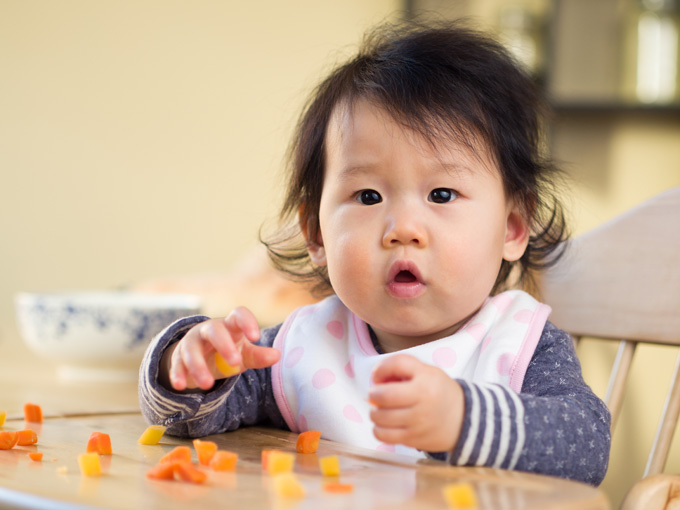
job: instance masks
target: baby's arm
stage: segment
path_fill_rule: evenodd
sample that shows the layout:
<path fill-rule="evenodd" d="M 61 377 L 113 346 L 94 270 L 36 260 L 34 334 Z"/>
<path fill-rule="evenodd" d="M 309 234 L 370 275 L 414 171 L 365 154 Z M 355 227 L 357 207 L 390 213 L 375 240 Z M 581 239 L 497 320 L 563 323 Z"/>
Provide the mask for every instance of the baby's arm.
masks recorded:
<path fill-rule="evenodd" d="M 146 353 L 140 370 L 139 393 L 141 410 L 147 422 L 165 425 L 169 434 L 185 437 L 200 437 L 258 423 L 271 425 L 280 428 L 287 428 L 274 400 L 271 388 L 270 368 L 250 369 L 237 376 L 218 380 L 210 390 L 187 393 L 172 391 L 159 383 L 159 375 L 161 371 L 161 359 L 167 348 L 182 339 L 194 326 L 207 320 L 207 317 L 198 316 L 182 319 L 170 325 L 153 340 Z M 272 345 L 279 328 L 277 327 L 263 330 L 258 345 L 268 347 Z"/>
<path fill-rule="evenodd" d="M 498 385 L 481 385 L 460 381 L 465 397 L 466 412 L 458 442 L 448 457 L 450 463 L 460 465 L 484 465 L 552 475 L 579 480 L 595 485 L 600 484 L 607 470 L 610 442 L 610 417 L 608 409 L 583 381 L 579 364 L 570 337 L 548 322 L 526 374 L 520 395 Z"/>

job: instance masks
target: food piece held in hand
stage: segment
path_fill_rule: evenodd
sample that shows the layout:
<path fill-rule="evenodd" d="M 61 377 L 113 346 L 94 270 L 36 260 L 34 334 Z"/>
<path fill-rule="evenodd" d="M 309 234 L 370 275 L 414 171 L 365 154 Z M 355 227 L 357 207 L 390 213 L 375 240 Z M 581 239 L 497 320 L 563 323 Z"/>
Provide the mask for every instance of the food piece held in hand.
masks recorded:
<path fill-rule="evenodd" d="M 216 366 L 221 373 L 226 377 L 231 377 L 236 375 L 241 372 L 241 366 L 236 366 L 230 365 L 219 353 L 215 353 L 215 362 Z"/>

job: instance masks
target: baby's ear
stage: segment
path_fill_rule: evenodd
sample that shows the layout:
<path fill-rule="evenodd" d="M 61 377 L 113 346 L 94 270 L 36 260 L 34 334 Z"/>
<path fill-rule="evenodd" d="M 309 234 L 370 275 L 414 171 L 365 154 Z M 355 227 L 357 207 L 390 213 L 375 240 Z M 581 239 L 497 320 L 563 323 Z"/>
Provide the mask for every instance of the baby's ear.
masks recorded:
<path fill-rule="evenodd" d="M 506 222 L 506 232 L 503 253 L 503 259 L 507 261 L 512 262 L 520 259 L 526 250 L 529 241 L 530 231 L 528 223 L 521 211 L 515 204 L 508 210 Z"/>
<path fill-rule="evenodd" d="M 316 266 L 326 266 L 326 259 L 322 236 L 317 219 L 305 214 L 304 206 L 301 206 L 298 215 L 300 227 L 301 230 L 306 242 L 306 246 L 311 260 Z"/>

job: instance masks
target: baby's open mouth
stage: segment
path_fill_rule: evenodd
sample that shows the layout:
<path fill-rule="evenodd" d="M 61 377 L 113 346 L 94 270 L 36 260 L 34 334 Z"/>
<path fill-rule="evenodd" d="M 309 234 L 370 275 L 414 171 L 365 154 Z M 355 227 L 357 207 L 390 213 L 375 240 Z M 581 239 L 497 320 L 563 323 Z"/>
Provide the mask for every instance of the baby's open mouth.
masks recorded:
<path fill-rule="evenodd" d="M 395 282 L 400 283 L 409 283 L 417 281 L 416 275 L 407 270 L 402 270 L 397 273 L 394 279 Z"/>

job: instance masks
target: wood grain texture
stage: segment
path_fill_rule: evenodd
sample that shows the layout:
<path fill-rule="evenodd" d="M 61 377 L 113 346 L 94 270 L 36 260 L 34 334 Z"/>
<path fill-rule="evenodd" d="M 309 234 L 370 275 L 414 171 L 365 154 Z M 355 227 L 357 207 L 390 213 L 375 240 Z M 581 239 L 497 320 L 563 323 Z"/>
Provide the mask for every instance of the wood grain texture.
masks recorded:
<path fill-rule="evenodd" d="M 446 509 L 441 492 L 443 485 L 457 481 L 468 481 L 473 485 L 480 501 L 479 510 L 515 509 L 538 510 L 604 510 L 609 508 L 607 500 L 599 490 L 584 484 L 550 477 L 482 468 L 451 467 L 436 461 L 417 461 L 408 457 L 347 446 L 323 440 L 316 454 L 296 454 L 295 472 L 306 491 L 306 497 L 296 504 L 275 498 L 271 489 L 272 479 L 261 470 L 262 449 L 278 449 L 295 452 L 296 434 L 263 428 L 247 428 L 231 433 L 207 436 L 221 448 L 237 452 L 239 456 L 236 473 L 218 473 L 201 466 L 208 474 L 208 481 L 202 485 L 170 481 L 148 480 L 144 475 L 165 454 L 179 444 L 191 445 L 191 441 L 165 436 L 159 445 L 139 445 L 136 441 L 146 426 L 141 415 L 136 414 L 47 419 L 40 428 L 38 445 L 0 452 L 0 504 L 50 509 L 80 506 L 117 510 L 137 508 L 167 510 L 192 508 L 213 509 L 233 508 L 264 509 L 308 508 L 313 509 Z M 99 477 L 82 477 L 77 468 L 77 454 L 84 452 L 91 431 L 107 432 L 111 438 L 114 455 L 101 457 L 104 474 Z M 332 494 L 324 491 L 317 460 L 324 455 L 338 455 L 342 471 L 339 482 L 355 484 L 351 494 Z M 27 451 L 44 451 L 44 461 L 38 464 L 28 458 Z M 24 427 L 22 421 L 11 421 L 6 424 L 7 429 Z"/>

